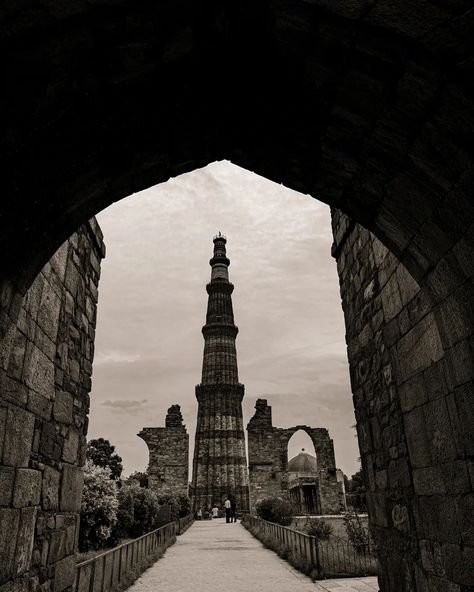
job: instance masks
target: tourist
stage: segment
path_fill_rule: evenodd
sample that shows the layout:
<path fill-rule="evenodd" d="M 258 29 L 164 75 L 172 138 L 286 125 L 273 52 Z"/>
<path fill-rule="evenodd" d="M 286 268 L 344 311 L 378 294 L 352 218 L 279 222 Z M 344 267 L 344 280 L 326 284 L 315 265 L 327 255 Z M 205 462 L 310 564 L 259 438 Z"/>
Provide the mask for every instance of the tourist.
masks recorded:
<path fill-rule="evenodd" d="M 216 504 L 215 503 L 212 509 L 212 518 L 218 518 L 219 509 L 218 508 Z"/>
<path fill-rule="evenodd" d="M 198 520 L 202 520 L 202 507 L 199 507 L 197 511 L 197 518 Z"/>
<path fill-rule="evenodd" d="M 235 498 L 232 498 L 231 501 L 231 516 L 230 514 L 231 519 L 230 521 L 235 523 L 236 521 L 236 503 Z"/>
<path fill-rule="evenodd" d="M 224 504 L 225 510 L 226 519 L 226 523 L 230 523 L 231 521 L 231 502 L 229 498 L 227 498 Z"/>

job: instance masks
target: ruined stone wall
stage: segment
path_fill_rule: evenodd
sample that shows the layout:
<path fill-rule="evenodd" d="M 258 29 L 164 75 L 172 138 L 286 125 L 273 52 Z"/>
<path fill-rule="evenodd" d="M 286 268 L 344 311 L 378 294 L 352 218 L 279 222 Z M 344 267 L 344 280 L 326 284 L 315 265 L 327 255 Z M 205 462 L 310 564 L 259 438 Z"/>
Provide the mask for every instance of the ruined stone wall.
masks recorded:
<path fill-rule="evenodd" d="M 473 428 L 469 423 L 474 399 L 469 376 L 471 353 L 467 342 L 459 342 L 454 355 L 444 355 L 442 333 L 448 334 L 458 322 L 456 307 L 452 309 L 448 328 L 443 322 L 430 290 L 416 283 L 396 258 L 369 232 L 337 211 L 333 215 L 334 244 L 333 253 L 337 261 L 346 326 L 346 337 L 361 459 L 368 489 L 367 498 L 370 520 L 382 565 L 380 578 L 381 590 L 403 590 L 459 592 L 473 580 L 474 547 L 472 478 Z"/>
<path fill-rule="evenodd" d="M 255 406 L 256 412 L 247 425 L 249 457 L 250 507 L 253 513 L 258 501 L 267 497 L 287 497 L 289 489 L 288 458 L 288 442 L 295 432 L 302 429 L 311 437 L 315 450 L 318 464 L 317 495 L 321 513 L 330 514 L 340 513 L 341 507 L 340 498 L 341 488 L 337 480 L 333 442 L 330 438 L 326 428 L 312 428 L 308 426 L 297 426 L 289 428 L 283 428 L 273 427 L 272 422 L 271 408 L 265 399 L 258 399 Z"/>
<path fill-rule="evenodd" d="M 60 248 L 38 276 L 24 298 L 15 323 L 10 325 L 0 349 L 0 460 L 0 592 L 25 592 L 32 589 L 45 592 L 69 590 L 74 581 L 75 551 L 79 525 L 78 512 L 80 508 L 83 478 L 81 468 L 85 461 L 85 450 L 92 368 L 100 260 L 106 255 L 101 232 L 94 218 L 82 227 Z"/>
<path fill-rule="evenodd" d="M 148 470 L 149 488 L 156 492 L 159 497 L 167 495 L 177 496 L 188 495 L 188 488 L 189 436 L 184 425 L 179 405 L 173 405 L 168 410 L 165 422 L 165 427 L 146 427 L 138 434 L 147 444 L 149 451 L 149 461 Z"/>

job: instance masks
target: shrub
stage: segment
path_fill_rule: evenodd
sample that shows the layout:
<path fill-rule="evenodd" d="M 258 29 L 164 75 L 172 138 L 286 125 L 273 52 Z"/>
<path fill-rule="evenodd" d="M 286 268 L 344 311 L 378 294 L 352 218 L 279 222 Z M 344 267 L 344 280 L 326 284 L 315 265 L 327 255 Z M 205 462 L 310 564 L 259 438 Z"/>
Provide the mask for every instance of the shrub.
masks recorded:
<path fill-rule="evenodd" d="M 288 501 L 278 497 L 266 498 L 258 502 L 256 509 L 258 516 L 263 519 L 272 522 L 285 526 L 291 524 L 294 511 L 292 504 Z"/>
<path fill-rule="evenodd" d="M 135 538 L 153 530 L 158 527 L 160 506 L 156 494 L 147 488 L 141 487 L 136 482 L 131 485 L 123 485 L 118 494 L 118 500 L 117 525 L 114 530 L 114 539 L 126 538 L 127 537 Z"/>
<path fill-rule="evenodd" d="M 99 549 L 105 546 L 110 537 L 117 520 L 118 503 L 116 482 L 110 478 L 110 469 L 97 466 L 89 459 L 84 466 L 84 482 L 82 499 L 80 520 L 79 547 L 80 551 L 87 551 L 91 549 Z"/>
<path fill-rule="evenodd" d="M 322 519 L 316 518 L 311 519 L 306 527 L 306 531 L 309 535 L 313 536 L 318 540 L 328 540 L 333 533 L 333 529 L 332 525 Z"/>
<path fill-rule="evenodd" d="M 362 553 L 368 549 L 370 541 L 370 535 L 368 529 L 362 523 L 356 512 L 351 511 L 346 513 L 343 518 L 349 540 L 352 546 L 357 553 Z"/>
<path fill-rule="evenodd" d="M 191 513 L 191 499 L 187 496 L 183 495 L 176 497 L 170 495 L 166 495 L 159 498 L 159 505 L 166 505 L 170 506 L 170 520 L 174 521 L 181 517 L 186 516 Z"/>

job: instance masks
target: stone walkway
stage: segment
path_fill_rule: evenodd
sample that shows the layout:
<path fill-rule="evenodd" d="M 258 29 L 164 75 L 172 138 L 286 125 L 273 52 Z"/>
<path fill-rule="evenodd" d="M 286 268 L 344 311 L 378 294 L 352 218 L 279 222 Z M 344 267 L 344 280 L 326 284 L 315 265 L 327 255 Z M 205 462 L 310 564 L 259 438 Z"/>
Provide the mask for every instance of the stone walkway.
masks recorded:
<path fill-rule="evenodd" d="M 275 553 L 267 549 L 240 524 L 226 524 L 224 518 L 210 521 L 195 522 L 186 533 L 178 538 L 176 543 L 166 551 L 165 555 L 143 574 L 128 590 L 132 592 L 220 592 L 224 590 L 231 592 L 370 592 L 378 591 L 377 581 L 375 577 L 326 580 L 315 583 L 292 567 Z"/>

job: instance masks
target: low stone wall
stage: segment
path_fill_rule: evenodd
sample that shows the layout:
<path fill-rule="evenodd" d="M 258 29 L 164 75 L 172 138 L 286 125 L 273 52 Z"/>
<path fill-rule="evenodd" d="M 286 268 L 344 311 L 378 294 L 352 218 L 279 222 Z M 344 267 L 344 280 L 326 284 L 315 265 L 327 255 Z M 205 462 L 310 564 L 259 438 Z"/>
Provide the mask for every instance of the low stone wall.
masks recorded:
<path fill-rule="evenodd" d="M 76 573 L 75 592 L 116 592 L 127 589 L 143 572 L 160 558 L 166 550 L 170 546 L 176 541 L 176 536 L 185 532 L 193 522 L 193 516 L 191 515 L 164 526 L 138 538 L 118 546 L 89 560 L 77 564 Z"/>

